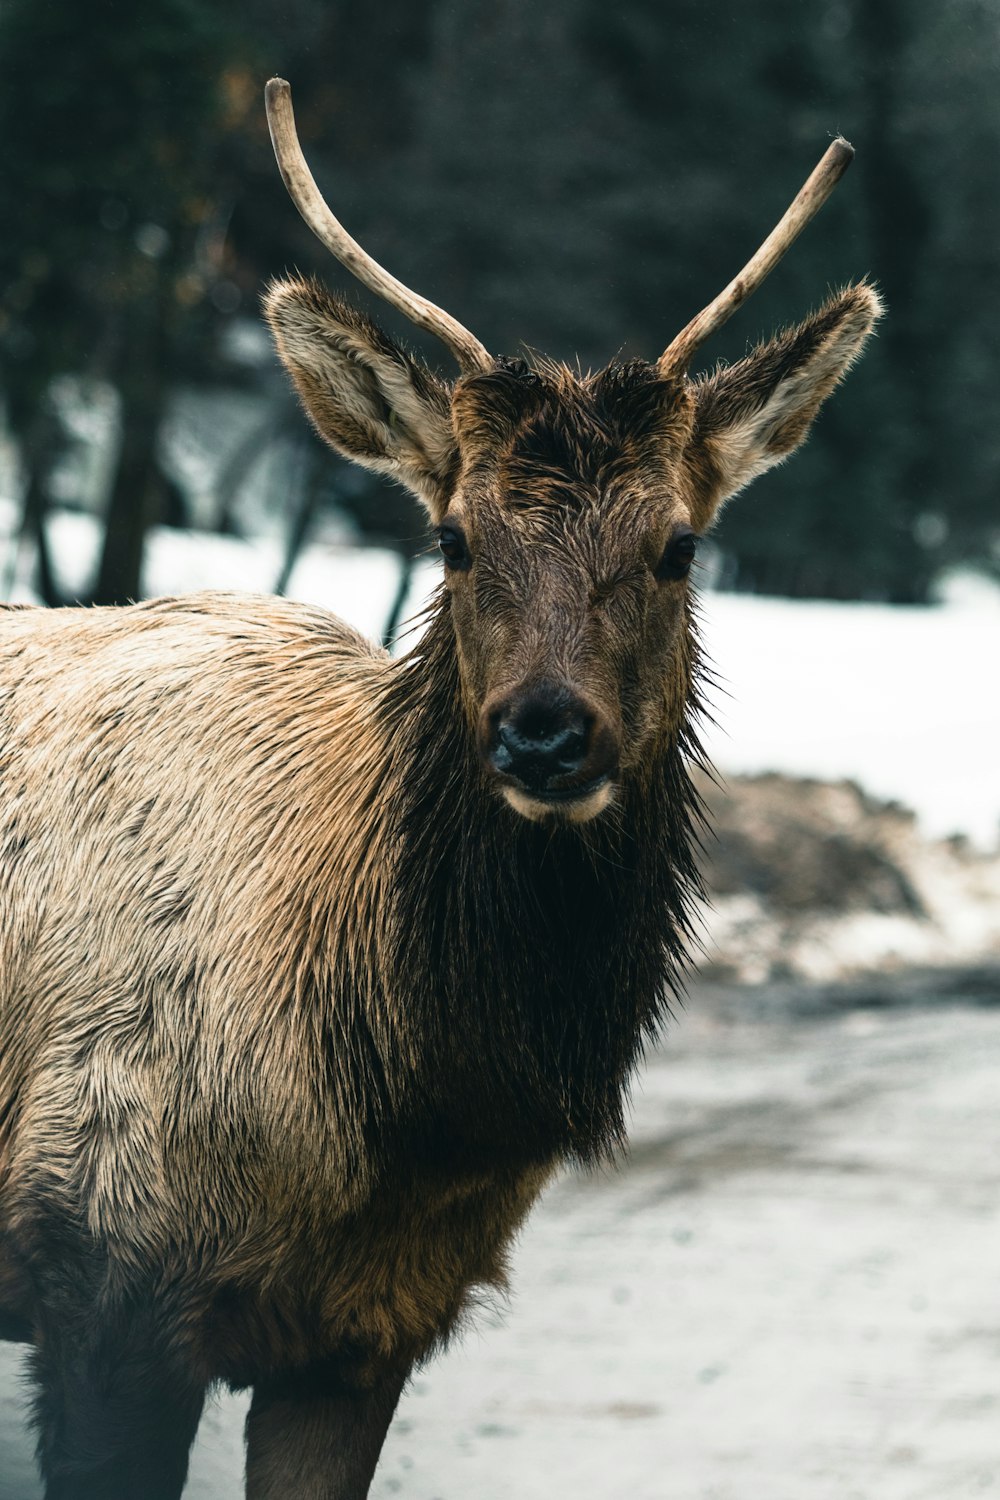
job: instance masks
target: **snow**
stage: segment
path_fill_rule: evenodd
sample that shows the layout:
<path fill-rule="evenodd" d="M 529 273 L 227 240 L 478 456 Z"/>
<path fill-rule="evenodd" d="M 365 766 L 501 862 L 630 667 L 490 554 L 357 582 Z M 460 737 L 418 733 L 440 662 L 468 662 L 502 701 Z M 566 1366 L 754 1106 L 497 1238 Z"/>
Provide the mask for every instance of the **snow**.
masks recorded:
<path fill-rule="evenodd" d="M 282 570 L 284 546 L 282 539 L 270 536 L 247 541 L 210 532 L 157 527 L 148 536 L 142 575 L 142 593 L 146 597 L 189 593 L 206 589 L 272 593 Z M 402 575 L 399 555 L 387 549 L 313 543 L 302 550 L 289 581 L 287 596 L 334 611 L 372 639 L 379 639 Z M 93 578 L 99 556 L 100 534 L 94 519 L 89 514 L 58 509 L 50 516 L 47 529 L 56 575 L 67 598 L 82 597 Z M 21 548 L 9 597 L 12 602 L 38 602 L 29 585 L 31 558 Z M 0 579 L 4 574 L 3 539 L 9 536 L 14 523 L 13 507 L 0 501 Z"/>
<path fill-rule="evenodd" d="M 702 596 L 703 635 L 708 654 L 718 669 L 726 691 L 710 694 L 716 723 L 704 736 L 712 760 L 729 773 L 773 770 L 825 779 L 855 778 L 872 795 L 902 802 L 917 811 L 923 831 L 932 837 L 961 832 L 985 848 L 995 847 L 1000 827 L 1000 611 L 992 597 L 925 608 L 793 601 L 716 593 Z"/>
<path fill-rule="evenodd" d="M 148 596 L 210 588 L 258 592 L 271 592 L 282 568 L 282 544 L 272 539 L 260 539 L 251 546 L 235 539 L 163 529 L 156 532 L 143 571 L 143 591 Z M 286 592 L 289 597 L 334 611 L 371 639 L 380 639 L 400 579 L 401 563 L 397 555 L 385 549 L 314 545 L 304 548 L 292 572 Z"/>

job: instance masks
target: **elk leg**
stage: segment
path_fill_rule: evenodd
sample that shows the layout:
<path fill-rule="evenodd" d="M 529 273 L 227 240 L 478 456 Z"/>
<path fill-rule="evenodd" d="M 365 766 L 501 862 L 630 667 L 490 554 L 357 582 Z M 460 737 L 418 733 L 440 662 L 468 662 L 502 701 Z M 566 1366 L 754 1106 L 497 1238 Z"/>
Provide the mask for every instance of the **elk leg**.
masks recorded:
<path fill-rule="evenodd" d="M 323 1368 L 300 1372 L 256 1385 L 247 1424 L 246 1500 L 346 1500 L 365 1500 L 384 1441 L 407 1374 L 392 1371 L 370 1389 L 351 1388 L 341 1376 Z"/>
<path fill-rule="evenodd" d="M 204 1391 L 174 1371 L 162 1348 L 141 1340 L 141 1319 L 121 1337 L 108 1336 L 106 1329 L 72 1341 L 53 1336 L 47 1329 L 34 1359 L 39 1390 L 35 1405 L 39 1461 L 47 1500 L 179 1500 L 187 1474 L 188 1457 L 201 1413 Z"/>

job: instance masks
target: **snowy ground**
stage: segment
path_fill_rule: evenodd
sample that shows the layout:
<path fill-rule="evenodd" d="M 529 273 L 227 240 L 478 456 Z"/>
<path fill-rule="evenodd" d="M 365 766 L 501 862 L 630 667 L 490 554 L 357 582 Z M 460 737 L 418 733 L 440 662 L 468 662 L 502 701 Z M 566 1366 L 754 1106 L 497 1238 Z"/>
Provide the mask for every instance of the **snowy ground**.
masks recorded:
<path fill-rule="evenodd" d="M 970 1500 L 1000 1489 L 1000 1008 L 860 1009 L 809 1022 L 781 1012 L 743 1017 L 739 992 L 700 991 L 652 1060 L 637 1095 L 631 1159 L 623 1171 L 562 1179 L 531 1218 L 516 1253 L 513 1300 L 418 1377 L 401 1405 L 373 1491 L 374 1500 L 537 1500 L 573 1495 L 576 1500 L 929 1500 Z M 227 1396 L 206 1414 L 193 1461 L 186 1500 L 236 1500 L 240 1495 L 242 1402 Z M 16 1384 L 17 1354 L 0 1352 L 0 1498 L 38 1500 Z"/>
<path fill-rule="evenodd" d="M 829 779 L 853 777 L 872 795 L 899 800 L 918 812 L 924 833 L 937 837 L 963 831 L 985 848 L 997 847 L 1000 824 L 1000 601 L 987 593 L 957 594 L 953 602 L 930 609 L 793 601 L 714 593 L 703 596 L 704 637 L 727 692 L 714 698 L 719 725 L 706 739 L 715 763 L 734 773 L 774 770 Z"/>

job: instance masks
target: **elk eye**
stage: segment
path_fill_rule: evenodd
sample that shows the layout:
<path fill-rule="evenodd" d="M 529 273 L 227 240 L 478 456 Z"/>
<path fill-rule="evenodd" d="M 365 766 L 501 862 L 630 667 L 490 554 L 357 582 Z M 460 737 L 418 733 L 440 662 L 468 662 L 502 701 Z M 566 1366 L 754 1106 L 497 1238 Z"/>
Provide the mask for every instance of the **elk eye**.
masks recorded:
<path fill-rule="evenodd" d="M 663 554 L 654 571 L 656 577 L 661 580 L 680 579 L 687 576 L 696 553 L 699 536 L 688 526 L 679 526 L 674 531 L 668 541 Z"/>
<path fill-rule="evenodd" d="M 453 568 L 467 568 L 470 564 L 471 560 L 464 534 L 454 525 L 442 525 L 438 531 L 438 547 L 447 565 Z"/>

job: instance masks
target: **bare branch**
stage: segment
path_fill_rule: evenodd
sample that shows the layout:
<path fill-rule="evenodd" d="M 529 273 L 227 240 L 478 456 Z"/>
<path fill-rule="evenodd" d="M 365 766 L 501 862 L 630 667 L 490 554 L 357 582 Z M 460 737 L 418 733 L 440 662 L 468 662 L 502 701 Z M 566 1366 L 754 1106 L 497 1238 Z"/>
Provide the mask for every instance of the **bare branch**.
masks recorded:
<path fill-rule="evenodd" d="M 382 267 L 348 234 L 324 201 L 302 154 L 296 131 L 289 83 L 274 77 L 266 85 L 267 118 L 277 161 L 288 192 L 306 223 L 334 256 L 364 285 L 407 316 L 413 323 L 442 339 L 465 374 L 493 369 L 494 361 L 483 345 L 448 313 L 411 291 Z"/>
<path fill-rule="evenodd" d="M 854 148 L 842 137 L 838 137 L 830 146 L 781 220 L 736 278 L 677 335 L 657 362 L 661 375 L 685 370 L 696 351 L 764 281 L 828 198 L 853 159 Z"/>

